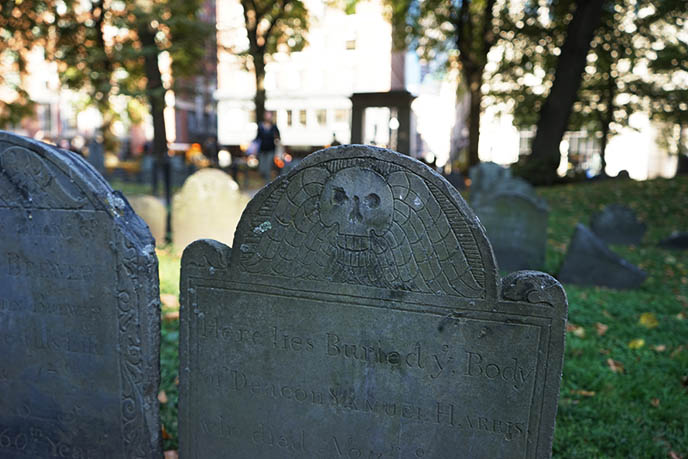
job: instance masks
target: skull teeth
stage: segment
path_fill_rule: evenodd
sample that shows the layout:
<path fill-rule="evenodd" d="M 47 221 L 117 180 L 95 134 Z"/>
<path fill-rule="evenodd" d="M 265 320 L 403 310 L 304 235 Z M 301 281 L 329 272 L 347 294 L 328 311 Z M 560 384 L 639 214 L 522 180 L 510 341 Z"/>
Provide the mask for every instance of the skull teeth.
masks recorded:
<path fill-rule="evenodd" d="M 370 236 L 346 235 L 340 235 L 337 239 L 337 244 L 340 249 L 357 252 L 362 251 L 367 251 L 370 247 Z"/>

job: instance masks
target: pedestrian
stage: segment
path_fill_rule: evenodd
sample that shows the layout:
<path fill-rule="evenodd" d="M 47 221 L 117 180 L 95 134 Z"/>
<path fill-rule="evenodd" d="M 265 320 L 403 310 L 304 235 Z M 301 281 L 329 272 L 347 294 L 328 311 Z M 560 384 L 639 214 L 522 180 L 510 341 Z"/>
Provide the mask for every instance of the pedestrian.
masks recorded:
<path fill-rule="evenodd" d="M 264 180 L 268 183 L 271 179 L 272 173 L 272 167 L 275 153 L 276 145 L 280 140 L 280 134 L 278 128 L 273 122 L 273 116 L 272 112 L 264 111 L 263 121 L 259 123 L 257 135 L 255 141 L 259 143 L 258 149 L 259 171 Z"/>

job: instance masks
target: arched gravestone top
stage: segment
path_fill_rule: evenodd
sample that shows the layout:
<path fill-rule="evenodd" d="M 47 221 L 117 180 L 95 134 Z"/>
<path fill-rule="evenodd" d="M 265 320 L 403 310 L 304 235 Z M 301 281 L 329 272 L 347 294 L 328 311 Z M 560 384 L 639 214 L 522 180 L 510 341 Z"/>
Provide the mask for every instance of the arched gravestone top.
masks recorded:
<path fill-rule="evenodd" d="M 567 298 L 560 284 L 549 275 L 531 271 L 515 272 L 499 282 L 493 255 L 481 224 L 452 186 L 426 166 L 406 156 L 376 147 L 352 145 L 326 149 L 308 156 L 295 170 L 268 185 L 249 203 L 241 219 L 232 248 L 213 240 L 198 240 L 186 247 L 181 262 L 179 448 L 181 458 L 234 457 L 268 458 L 341 457 L 445 458 L 450 457 L 536 458 L 550 457 L 563 359 Z"/>
<path fill-rule="evenodd" d="M 0 444 L 0 456 L 29 455 L 37 458 L 69 453 L 75 457 L 147 458 L 162 456 L 157 396 L 159 381 L 159 300 L 157 264 L 152 238 L 145 224 L 132 210 L 123 196 L 112 189 L 90 164 L 74 153 L 0 130 L 0 348 L 4 357 L 0 362 L 0 424 L 8 438 L 20 439 L 20 443 Z"/>
<path fill-rule="evenodd" d="M 381 148 L 366 146 L 339 146 L 307 157 L 296 170 L 261 190 L 248 206 L 237 229 L 232 252 L 232 266 L 249 273 L 377 287 L 393 290 L 486 299 L 496 297 L 498 279 L 493 255 L 481 224 L 452 185 L 420 162 Z"/>

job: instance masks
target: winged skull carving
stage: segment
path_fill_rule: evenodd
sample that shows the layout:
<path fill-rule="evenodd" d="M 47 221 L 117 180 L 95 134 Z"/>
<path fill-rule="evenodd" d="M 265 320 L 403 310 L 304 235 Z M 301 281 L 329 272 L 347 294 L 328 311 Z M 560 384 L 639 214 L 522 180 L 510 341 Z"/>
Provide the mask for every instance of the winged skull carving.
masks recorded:
<path fill-rule="evenodd" d="M 242 245 L 241 264 L 248 272 L 371 286 L 424 293 L 456 295 L 474 298 L 480 297 L 484 290 L 478 270 L 472 269 L 467 258 L 480 258 L 474 245 L 465 248 L 459 240 L 471 240 L 471 234 L 457 235 L 436 197 L 422 178 L 402 168 L 373 167 L 352 163 L 327 168 L 315 166 L 307 168 L 294 175 L 269 197 L 251 221 L 258 225 Z M 261 215 L 270 216 L 270 225 L 261 225 Z"/>

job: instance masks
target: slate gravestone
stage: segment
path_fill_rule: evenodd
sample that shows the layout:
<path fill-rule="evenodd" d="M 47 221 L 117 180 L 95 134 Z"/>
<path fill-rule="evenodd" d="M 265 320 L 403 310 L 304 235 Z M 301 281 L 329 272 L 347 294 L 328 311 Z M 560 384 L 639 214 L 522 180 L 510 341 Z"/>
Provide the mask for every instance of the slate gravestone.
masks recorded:
<path fill-rule="evenodd" d="M 460 172 L 456 171 L 452 171 L 452 172 L 444 176 L 447 181 L 454 186 L 457 190 L 462 191 L 466 189 L 466 184 L 464 176 Z"/>
<path fill-rule="evenodd" d="M 167 211 L 162 201 L 154 196 L 146 195 L 140 195 L 127 198 L 135 213 L 141 217 L 148 226 L 152 235 L 155 239 L 156 245 L 160 246 L 164 245 L 166 241 L 167 219 Z"/>
<path fill-rule="evenodd" d="M 665 249 L 676 250 L 684 250 L 688 249 L 688 233 L 684 232 L 675 232 L 668 237 L 659 242 L 659 246 Z"/>
<path fill-rule="evenodd" d="M 473 209 L 485 228 L 500 269 L 508 272 L 523 269 L 541 269 L 544 265 L 545 261 L 547 238 L 547 225 L 549 209 L 542 200 L 532 196 L 516 192 L 499 191 L 490 195 L 489 199 L 481 199 L 473 204 Z"/>
<path fill-rule="evenodd" d="M 590 228 L 599 238 L 609 244 L 634 245 L 640 243 L 646 231 L 646 225 L 638 220 L 634 211 L 630 208 L 626 206 L 615 204 L 607 206 L 600 212 L 595 214 L 591 219 L 591 223 Z"/>
<path fill-rule="evenodd" d="M 308 156 L 295 170 L 269 184 L 250 202 L 241 219 L 232 249 L 216 241 L 200 240 L 187 247 L 182 258 L 179 410 L 180 458 L 292 458 L 383 457 L 406 458 L 491 457 L 546 457 L 550 455 L 563 357 L 566 297 L 559 283 L 544 273 L 518 272 L 499 282 L 493 254 L 481 225 L 453 186 L 420 162 L 381 148 L 356 145 L 329 148 Z"/>
<path fill-rule="evenodd" d="M 102 174 L 105 169 L 105 163 L 104 148 L 103 144 L 96 139 L 97 138 L 92 138 L 88 144 L 88 162 L 95 168 L 98 173 Z"/>
<path fill-rule="evenodd" d="M 470 168 L 469 173 L 469 177 L 471 181 L 471 193 L 476 193 L 476 194 L 491 190 L 496 184 L 506 179 L 511 177 L 511 170 L 492 162 L 482 162 Z"/>
<path fill-rule="evenodd" d="M 174 196 L 172 214 L 172 243 L 180 253 L 188 244 L 198 239 L 207 238 L 215 239 L 230 245 L 241 214 L 248 201 L 248 197 L 239 192 L 238 186 L 228 174 L 216 169 L 203 169 L 190 176 L 185 182 L 179 193 Z"/>
<path fill-rule="evenodd" d="M 80 156 L 0 130 L 0 355 L 0 458 L 149 458 L 161 456 L 157 395 L 159 379 L 159 301 L 157 263 L 152 239 L 144 224 L 133 212 L 121 195 L 113 191 L 96 171 Z"/>
<path fill-rule="evenodd" d="M 618 289 L 628 289 L 638 287 L 647 277 L 646 273 L 619 256 L 608 248 L 604 242 L 595 235 L 592 231 L 582 224 L 578 223 L 558 275 L 560 282 L 582 285 L 600 286 Z"/>

